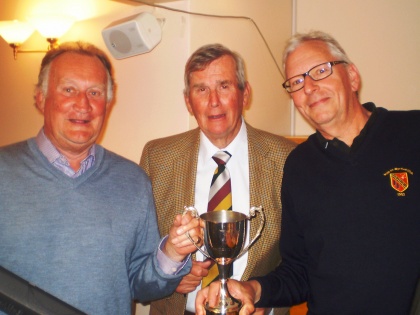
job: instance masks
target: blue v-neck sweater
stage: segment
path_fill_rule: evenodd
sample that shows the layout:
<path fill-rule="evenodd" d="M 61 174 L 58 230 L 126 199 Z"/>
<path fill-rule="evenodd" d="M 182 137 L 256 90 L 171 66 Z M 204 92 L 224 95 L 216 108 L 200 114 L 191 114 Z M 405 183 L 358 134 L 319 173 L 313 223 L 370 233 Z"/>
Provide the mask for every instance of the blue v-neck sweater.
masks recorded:
<path fill-rule="evenodd" d="M 96 151 L 96 162 L 88 171 L 76 178 L 70 178 L 51 165 L 39 150 L 33 138 L 29 140 L 0 149 L 0 265 L 60 299 L 89 314 L 131 314 L 131 298 L 143 301 L 160 298 L 173 292 L 188 267 L 175 276 L 164 274 L 157 264 L 156 253 L 159 237 L 150 182 L 144 171 L 135 164 L 99 146 Z"/>

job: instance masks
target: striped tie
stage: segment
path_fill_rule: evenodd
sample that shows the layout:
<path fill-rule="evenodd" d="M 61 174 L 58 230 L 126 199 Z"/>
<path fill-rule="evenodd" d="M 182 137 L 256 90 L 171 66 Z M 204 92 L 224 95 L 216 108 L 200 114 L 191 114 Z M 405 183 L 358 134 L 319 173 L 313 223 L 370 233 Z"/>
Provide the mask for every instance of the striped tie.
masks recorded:
<path fill-rule="evenodd" d="M 232 210 L 232 205 L 231 182 L 230 175 L 228 169 L 226 168 L 226 164 L 229 160 L 231 156 L 227 151 L 218 151 L 212 158 L 218 165 L 214 173 L 210 189 L 208 207 L 207 211 L 228 210 Z M 209 270 L 209 274 L 202 279 L 202 288 L 207 287 L 210 283 L 218 278 L 218 269 L 216 264 L 213 264 Z"/>

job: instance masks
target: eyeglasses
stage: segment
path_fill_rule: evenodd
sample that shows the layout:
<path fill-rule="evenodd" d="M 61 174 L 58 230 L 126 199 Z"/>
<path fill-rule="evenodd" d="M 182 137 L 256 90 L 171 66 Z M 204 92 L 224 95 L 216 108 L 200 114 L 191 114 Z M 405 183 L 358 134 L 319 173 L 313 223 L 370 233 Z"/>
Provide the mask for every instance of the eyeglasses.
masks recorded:
<path fill-rule="evenodd" d="M 304 87 L 305 77 L 308 76 L 313 80 L 318 81 L 329 77 L 333 72 L 331 67 L 338 64 L 347 63 L 346 61 L 331 61 L 316 66 L 312 68 L 305 73 L 293 77 L 288 79 L 281 85 L 285 88 L 288 93 L 292 93 L 298 91 Z"/>

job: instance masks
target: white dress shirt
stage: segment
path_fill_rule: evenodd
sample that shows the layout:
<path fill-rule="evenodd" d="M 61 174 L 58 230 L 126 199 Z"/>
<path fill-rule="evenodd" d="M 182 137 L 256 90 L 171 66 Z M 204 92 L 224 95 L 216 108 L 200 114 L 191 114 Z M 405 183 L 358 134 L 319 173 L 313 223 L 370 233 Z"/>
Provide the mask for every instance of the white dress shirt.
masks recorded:
<path fill-rule="evenodd" d="M 200 144 L 198 157 L 196 183 L 195 186 L 195 207 L 200 214 L 207 212 L 208 199 L 212 177 L 217 166 L 216 162 L 211 158 L 219 150 L 228 151 L 231 155 L 231 157 L 226 165 L 231 177 L 232 197 L 232 210 L 249 215 L 250 204 L 249 185 L 249 170 L 248 143 L 246 125 L 242 119 L 241 129 L 238 134 L 232 142 L 225 148 L 220 149 L 213 145 L 203 132 L 200 133 Z M 248 254 L 245 254 L 233 263 L 233 274 L 231 278 L 240 280 L 245 270 L 247 264 Z M 195 312 L 195 300 L 197 293 L 201 288 L 200 284 L 196 290 L 188 294 L 186 309 L 191 312 Z M 197 261 L 202 261 L 206 258 L 197 250 L 196 257 Z M 245 245 L 249 243 L 249 233 Z M 248 231 L 249 229 L 249 221 L 248 223 Z"/>

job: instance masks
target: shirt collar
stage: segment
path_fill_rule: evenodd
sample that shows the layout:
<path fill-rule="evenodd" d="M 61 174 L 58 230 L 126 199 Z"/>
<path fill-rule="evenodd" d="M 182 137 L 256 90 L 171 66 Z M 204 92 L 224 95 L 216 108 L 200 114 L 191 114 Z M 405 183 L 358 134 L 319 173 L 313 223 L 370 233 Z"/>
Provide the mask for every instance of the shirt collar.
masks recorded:
<path fill-rule="evenodd" d="M 222 150 L 223 151 L 228 151 L 232 156 L 236 154 L 240 147 L 240 143 L 247 143 L 247 136 L 246 125 L 244 121 L 243 116 L 242 119 L 241 126 L 240 130 L 232 142 L 225 148 L 220 148 L 220 149 L 213 144 L 211 142 L 204 133 L 200 130 L 200 148 L 199 146 L 200 153 L 200 157 L 205 161 L 211 160 L 213 155 L 218 151 Z"/>
<path fill-rule="evenodd" d="M 67 161 L 66 157 L 62 155 L 52 143 L 46 136 L 42 127 L 36 137 L 36 142 L 40 150 L 50 163 L 53 163 L 59 159 L 63 161 Z M 84 160 L 84 161 L 91 157 L 95 158 L 96 153 L 95 155 L 96 150 L 95 149 L 96 145 L 95 144 L 89 149 L 89 153 L 88 155 Z"/>
<path fill-rule="evenodd" d="M 374 103 L 369 102 L 362 105 L 367 110 L 372 113 L 369 118 L 367 122 L 359 134 L 359 135 L 354 138 L 353 142 L 351 147 L 342 141 L 336 138 L 329 140 L 323 137 L 321 133 L 317 129 L 316 134 L 317 138 L 323 148 L 327 149 L 331 145 L 337 148 L 341 151 L 348 153 L 357 149 L 376 119 L 377 115 L 377 109 Z"/>

